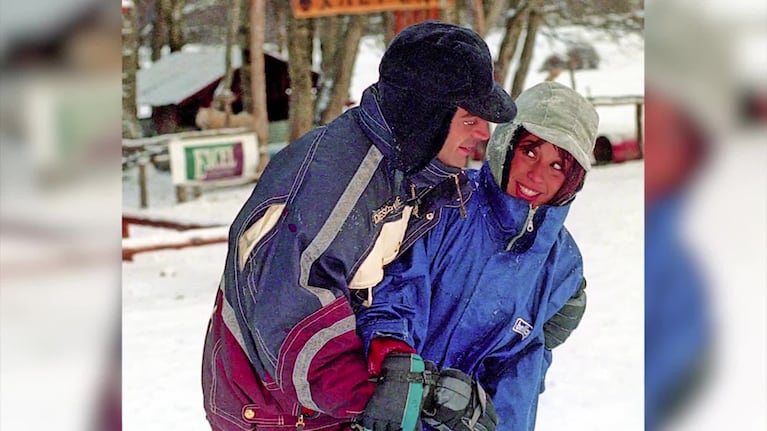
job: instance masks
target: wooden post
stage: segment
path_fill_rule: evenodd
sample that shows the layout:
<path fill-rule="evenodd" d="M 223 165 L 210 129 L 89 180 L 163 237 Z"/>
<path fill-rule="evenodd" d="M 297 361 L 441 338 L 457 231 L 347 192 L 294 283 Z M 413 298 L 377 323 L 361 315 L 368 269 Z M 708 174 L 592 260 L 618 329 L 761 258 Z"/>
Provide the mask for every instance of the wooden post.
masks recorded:
<path fill-rule="evenodd" d="M 182 184 L 178 185 L 177 184 L 175 188 L 176 194 L 176 198 L 178 203 L 182 203 L 186 201 L 187 199 L 187 192 L 186 187 Z"/>
<path fill-rule="evenodd" d="M 146 179 L 146 171 L 147 159 L 142 157 L 138 163 L 138 176 L 140 199 L 140 208 L 147 208 L 148 204 L 148 199 Z"/>

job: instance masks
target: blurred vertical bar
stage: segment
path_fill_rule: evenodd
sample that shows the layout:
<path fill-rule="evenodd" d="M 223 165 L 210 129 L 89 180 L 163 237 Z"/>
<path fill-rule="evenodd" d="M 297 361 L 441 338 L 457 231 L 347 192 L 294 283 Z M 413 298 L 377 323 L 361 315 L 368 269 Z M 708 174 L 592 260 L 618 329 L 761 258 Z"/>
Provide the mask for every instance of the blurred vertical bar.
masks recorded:
<path fill-rule="evenodd" d="M 121 175 L 120 171 L 121 121 L 120 99 L 121 52 L 120 13 L 116 3 L 97 0 L 2 0 L 0 19 L 0 221 L 0 421 L 0 430 L 35 429 L 42 423 L 59 430 L 120 429 L 120 241 Z"/>
<path fill-rule="evenodd" d="M 767 3 L 761 0 L 709 1 L 654 0 L 646 2 L 646 83 L 645 178 L 646 205 L 645 332 L 645 386 L 646 430 L 767 430 L 767 288 L 767 189 L 767 116 L 764 109 L 767 93 Z"/>

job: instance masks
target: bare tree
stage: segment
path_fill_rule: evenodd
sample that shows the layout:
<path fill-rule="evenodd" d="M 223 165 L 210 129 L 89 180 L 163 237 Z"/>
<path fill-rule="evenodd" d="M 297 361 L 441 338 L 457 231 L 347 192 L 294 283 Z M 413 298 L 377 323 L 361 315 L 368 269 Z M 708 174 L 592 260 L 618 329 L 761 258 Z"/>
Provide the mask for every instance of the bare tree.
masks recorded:
<path fill-rule="evenodd" d="M 288 72 L 290 77 L 291 85 L 289 112 L 291 136 L 290 141 L 294 140 L 311 130 L 314 123 L 314 109 L 312 93 L 312 55 L 313 23 L 311 19 L 294 19 L 290 19 L 288 28 L 289 42 L 288 48 L 289 56 Z"/>
<path fill-rule="evenodd" d="M 131 3 L 128 7 L 123 7 L 122 22 L 122 137 L 134 139 L 141 137 L 142 133 L 137 119 L 136 96 L 137 91 L 136 86 L 136 75 L 138 67 L 138 42 L 136 12 L 135 6 Z"/>
<path fill-rule="evenodd" d="M 238 31 L 237 43 L 241 50 L 242 56 L 242 63 L 240 69 L 240 86 L 241 90 L 240 99 L 243 111 L 254 112 L 254 106 L 252 94 L 251 49 L 251 11 L 253 4 L 252 0 L 246 0 L 241 2 L 241 7 L 239 16 L 240 20 Z"/>
<path fill-rule="evenodd" d="M 230 0 L 230 7 L 228 13 L 228 21 L 227 38 L 225 46 L 225 59 L 224 57 L 225 72 L 224 76 L 218 89 L 218 93 L 214 102 L 214 106 L 218 109 L 224 108 L 227 113 L 227 122 L 231 113 L 231 104 L 234 100 L 233 94 L 231 88 L 233 80 L 234 70 L 232 62 L 232 51 L 236 44 L 237 36 L 241 22 L 240 18 L 241 0 Z"/>
<path fill-rule="evenodd" d="M 489 2 L 485 1 L 486 8 L 485 21 L 486 30 L 488 31 L 494 27 L 498 22 L 500 20 L 501 16 L 507 8 L 508 0 L 490 0 Z"/>
<path fill-rule="evenodd" d="M 474 22 L 474 29 L 479 35 L 483 37 L 486 35 L 487 29 L 485 21 L 485 17 L 483 4 L 483 0 L 470 0 L 470 5 Z"/>
<path fill-rule="evenodd" d="M 289 6 L 286 2 L 280 1 L 275 2 L 271 2 L 272 6 L 275 10 L 277 33 L 277 40 L 278 52 L 284 55 L 287 51 L 287 22 L 290 17 L 288 10 Z"/>
<path fill-rule="evenodd" d="M 328 105 L 322 112 L 320 122 L 323 124 L 327 124 L 342 113 L 348 99 L 352 75 L 360 41 L 363 33 L 367 26 L 368 15 L 353 15 L 348 17 L 348 20 L 345 33 L 341 43 L 335 51 L 335 57 L 333 62 L 335 65 L 333 83 L 330 99 Z"/>
<path fill-rule="evenodd" d="M 315 31 L 320 43 L 319 45 L 321 58 L 320 68 L 322 75 L 318 96 L 315 102 L 315 112 L 321 112 L 325 111 L 330 101 L 332 90 L 335 83 L 336 68 L 335 58 L 337 50 L 342 42 L 341 36 L 343 23 L 343 17 L 339 16 L 318 17 L 315 21 Z"/>
<path fill-rule="evenodd" d="M 559 24 L 577 25 L 600 30 L 617 40 L 628 33 L 642 33 L 644 26 L 643 14 L 644 0 L 562 0 L 546 6 L 545 19 L 549 27 L 555 27 Z"/>
<path fill-rule="evenodd" d="M 179 51 L 185 43 L 183 28 L 183 9 L 185 4 L 185 0 L 162 0 L 166 25 L 168 30 L 168 43 L 171 52 Z"/>
<path fill-rule="evenodd" d="M 163 7 L 161 0 L 154 0 L 152 4 L 153 6 L 153 17 L 150 43 L 151 49 L 151 58 L 153 62 L 158 61 L 162 56 L 162 49 L 167 40 L 165 21 L 163 17 Z"/>
<path fill-rule="evenodd" d="M 180 51 L 185 43 L 183 27 L 183 11 L 186 0 L 154 0 L 151 43 L 152 53 L 151 57 L 153 61 L 159 60 L 162 55 L 162 49 L 167 43 L 171 52 Z"/>
<path fill-rule="evenodd" d="M 383 12 L 382 15 L 383 30 L 384 38 L 384 46 L 388 46 L 395 35 L 395 27 L 396 21 L 394 12 Z"/>
<path fill-rule="evenodd" d="M 265 33 L 266 0 L 251 0 L 250 12 L 250 20 L 251 84 L 251 89 L 253 100 L 253 105 L 254 129 L 258 140 L 260 159 L 258 170 L 258 176 L 262 173 L 269 161 L 268 145 L 269 137 L 266 92 L 266 82 L 264 53 L 263 49 Z"/>
<path fill-rule="evenodd" d="M 643 23 L 643 0 L 562 0 L 554 2 L 546 2 L 539 0 L 506 0 L 511 2 L 511 9 L 506 13 L 505 32 L 495 64 L 496 81 L 504 86 L 511 64 L 516 60 L 517 66 L 510 93 L 515 96 L 523 90 L 535 47 L 535 39 L 538 34 L 570 43 L 578 41 L 567 40 L 573 36 L 562 35 L 556 30 L 561 26 L 566 25 L 570 26 L 574 25 L 599 30 L 615 39 L 630 33 L 642 32 Z M 524 28 L 525 38 L 522 51 L 517 59 L 514 55 Z M 571 70 L 571 82 L 574 87 L 574 76 Z M 492 4 L 489 9 L 495 8 L 496 4 Z"/>
<path fill-rule="evenodd" d="M 495 78 L 498 83 L 503 86 L 506 80 L 510 65 L 514 57 L 518 43 L 523 27 L 526 25 L 530 8 L 530 3 L 523 1 L 517 1 L 516 8 L 508 12 L 505 27 L 505 32 L 500 46 L 499 53 L 494 65 Z"/>
<path fill-rule="evenodd" d="M 529 68 L 535 46 L 535 39 L 542 20 L 542 15 L 539 9 L 542 6 L 543 0 L 537 0 L 533 6 L 529 13 L 526 32 L 525 40 L 520 57 L 519 65 L 514 77 L 510 94 L 514 99 L 522 92 Z"/>

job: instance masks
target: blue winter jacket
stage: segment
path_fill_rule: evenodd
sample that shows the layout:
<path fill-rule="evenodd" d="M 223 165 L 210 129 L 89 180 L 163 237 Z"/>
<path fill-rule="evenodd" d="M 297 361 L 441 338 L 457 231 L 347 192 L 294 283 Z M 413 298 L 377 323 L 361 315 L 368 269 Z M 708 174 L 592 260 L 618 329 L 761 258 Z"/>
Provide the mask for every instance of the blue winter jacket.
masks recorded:
<path fill-rule="evenodd" d="M 583 279 L 581 253 L 563 223 L 570 205 L 556 207 L 544 205 L 532 211 L 528 202 L 508 195 L 498 187 L 486 162 L 480 171 L 469 171 L 469 178 L 476 190 L 466 207 L 467 218 L 461 221 L 458 209 L 443 209 L 440 222 L 399 259 L 387 267 L 384 280 L 375 290 L 372 306 L 358 313 L 358 330 L 367 353 L 372 338 L 393 337 L 412 345 L 424 359 L 434 361 L 440 369 L 457 368 L 474 377 L 491 395 L 499 416 L 498 430 L 531 430 L 534 426 L 538 395 L 543 389 L 543 379 L 551 359 L 551 351 L 544 348 L 543 326 L 579 288 Z"/>
<path fill-rule="evenodd" d="M 659 429 L 673 412 L 685 403 L 692 394 L 687 392 L 696 390 L 695 379 L 705 378 L 705 368 L 712 344 L 711 317 L 705 283 L 700 269 L 680 237 L 681 212 L 684 202 L 681 194 L 674 194 L 661 201 L 652 202 L 647 208 L 645 219 L 645 430 L 652 431 Z"/>

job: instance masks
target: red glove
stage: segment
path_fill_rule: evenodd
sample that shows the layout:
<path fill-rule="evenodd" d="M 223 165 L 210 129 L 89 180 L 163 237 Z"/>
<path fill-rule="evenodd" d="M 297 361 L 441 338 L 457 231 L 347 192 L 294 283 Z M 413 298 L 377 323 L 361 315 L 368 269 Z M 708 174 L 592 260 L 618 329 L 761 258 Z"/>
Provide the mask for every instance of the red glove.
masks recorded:
<path fill-rule="evenodd" d="M 406 343 L 402 341 L 392 338 L 385 337 L 383 338 L 374 338 L 371 342 L 368 355 L 368 370 L 371 375 L 376 376 L 380 374 L 383 361 L 387 355 L 394 352 L 407 353 L 416 353 L 415 349 Z"/>

